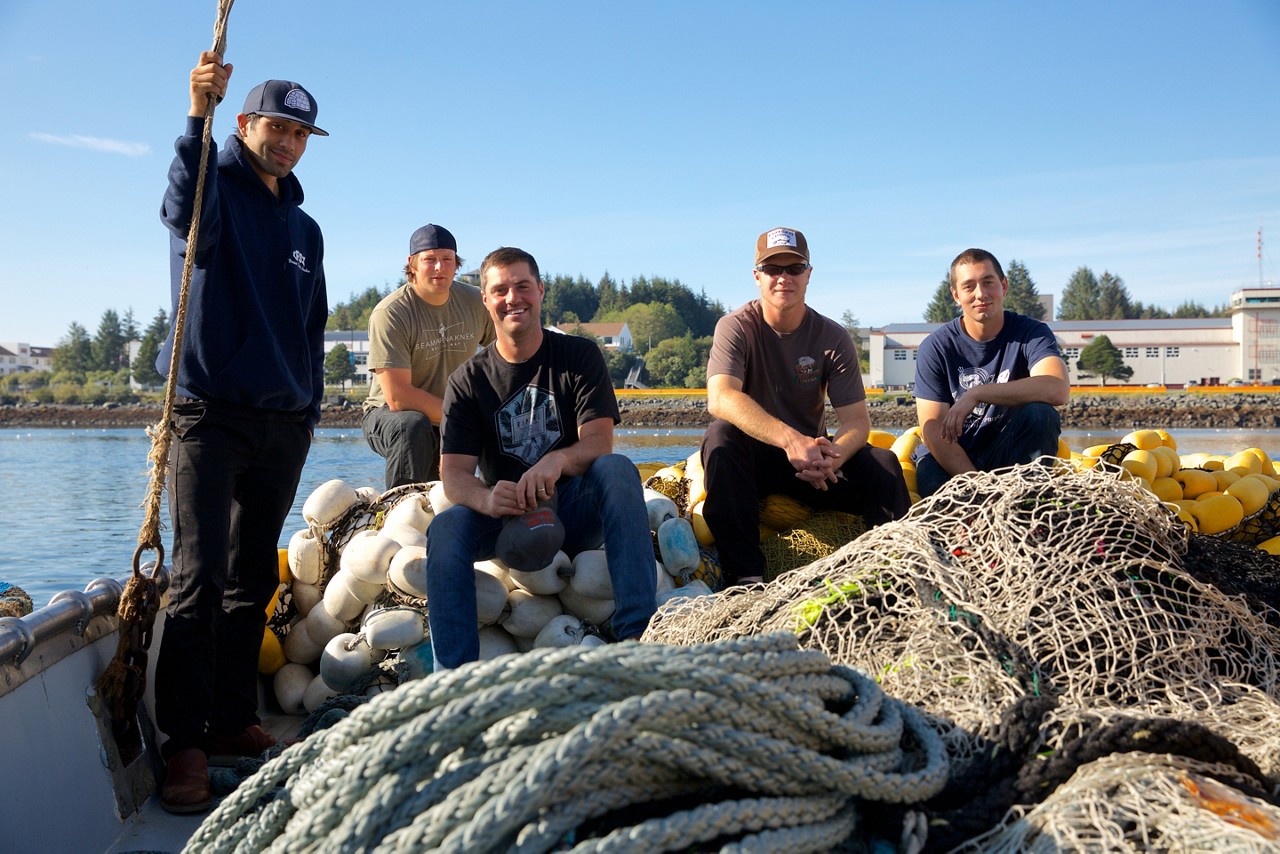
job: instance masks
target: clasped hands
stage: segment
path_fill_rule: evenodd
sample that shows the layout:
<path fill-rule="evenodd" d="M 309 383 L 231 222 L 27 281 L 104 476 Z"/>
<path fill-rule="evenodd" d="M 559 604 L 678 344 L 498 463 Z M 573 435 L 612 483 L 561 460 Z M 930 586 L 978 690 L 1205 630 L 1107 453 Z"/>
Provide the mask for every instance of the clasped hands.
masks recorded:
<path fill-rule="evenodd" d="M 828 489 L 828 484 L 837 482 L 839 473 L 836 463 L 840 455 L 839 449 L 826 436 L 816 437 L 803 437 L 787 450 L 789 460 L 796 470 L 796 477 L 817 489 L 824 491 Z"/>

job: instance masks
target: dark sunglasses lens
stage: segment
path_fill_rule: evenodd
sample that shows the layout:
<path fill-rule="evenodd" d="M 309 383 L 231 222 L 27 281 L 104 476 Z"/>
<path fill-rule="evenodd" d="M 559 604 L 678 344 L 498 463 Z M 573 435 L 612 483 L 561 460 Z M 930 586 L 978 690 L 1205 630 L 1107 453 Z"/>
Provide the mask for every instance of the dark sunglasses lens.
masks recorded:
<path fill-rule="evenodd" d="M 770 276 L 776 276 L 785 273 L 792 276 L 796 276 L 802 274 L 807 268 L 808 265 L 801 263 L 784 266 L 780 265 L 766 264 L 760 265 L 760 270 Z"/>

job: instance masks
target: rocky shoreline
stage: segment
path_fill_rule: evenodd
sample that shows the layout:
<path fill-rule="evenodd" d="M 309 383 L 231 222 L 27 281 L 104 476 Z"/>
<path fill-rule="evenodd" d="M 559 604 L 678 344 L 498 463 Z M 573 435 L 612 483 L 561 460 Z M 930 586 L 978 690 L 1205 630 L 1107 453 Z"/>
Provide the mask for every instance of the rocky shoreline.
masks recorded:
<path fill-rule="evenodd" d="M 1200 394 L 1192 393 L 1143 394 L 1092 394 L 1076 392 L 1062 412 L 1064 429 L 1132 429 L 1141 427 L 1222 429 L 1227 428 L 1262 429 L 1280 428 L 1280 395 L 1251 393 Z M 15 404 L 0 406 L 0 427 L 75 428 L 141 428 L 155 423 L 161 415 L 160 405 L 99 405 Z M 661 396 L 625 396 L 619 399 L 623 422 L 626 427 L 701 427 L 709 422 L 704 395 Z M 899 430 L 915 424 L 915 408 L 911 397 L 886 395 L 869 398 L 872 425 L 878 429 Z M 324 407 L 321 427 L 360 427 L 361 407 L 349 403 Z"/>

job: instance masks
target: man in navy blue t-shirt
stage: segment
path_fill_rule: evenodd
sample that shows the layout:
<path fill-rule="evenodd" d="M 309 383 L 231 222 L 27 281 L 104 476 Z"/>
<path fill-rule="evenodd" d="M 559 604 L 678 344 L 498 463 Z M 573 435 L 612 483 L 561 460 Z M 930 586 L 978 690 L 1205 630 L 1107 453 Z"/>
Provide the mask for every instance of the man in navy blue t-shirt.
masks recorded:
<path fill-rule="evenodd" d="M 932 494 L 951 477 L 969 471 L 987 471 L 1056 454 L 1061 427 L 1057 407 L 1066 404 L 1070 392 L 1067 370 L 1051 330 L 1043 322 L 1003 309 L 1009 283 L 996 257 L 983 249 L 967 249 L 952 262 L 950 270 L 951 294 L 963 314 L 931 333 L 918 350 L 914 393 L 923 442 L 916 452 L 918 492 L 922 498 Z"/>

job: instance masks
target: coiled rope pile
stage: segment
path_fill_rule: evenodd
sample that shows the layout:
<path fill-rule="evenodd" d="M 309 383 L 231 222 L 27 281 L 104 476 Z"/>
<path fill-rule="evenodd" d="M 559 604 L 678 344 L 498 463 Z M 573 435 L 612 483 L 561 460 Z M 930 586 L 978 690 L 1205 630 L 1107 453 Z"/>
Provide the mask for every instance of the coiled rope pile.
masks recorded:
<path fill-rule="evenodd" d="M 961 842 L 969 831 L 948 833 L 948 821 L 980 815 L 989 828 L 1012 803 L 1027 803 L 1026 791 L 1008 783 L 1036 772 L 1044 751 L 1077 756 L 1081 766 L 1107 753 L 1145 749 L 1134 733 L 1169 725 L 1161 750 L 1200 755 L 1198 746 L 1215 739 L 1209 758 L 1236 761 L 1237 772 L 1274 797 L 1280 777 L 1280 642 L 1273 603 L 1230 591 L 1195 573 L 1215 547 L 1199 539 L 1195 561 L 1187 561 L 1188 533 L 1149 492 L 1109 474 L 1035 464 L 959 478 L 913 509 L 905 520 L 875 528 L 829 557 L 783 575 L 766 587 L 682 601 L 656 618 L 644 640 L 668 643 L 696 643 L 781 630 L 795 631 L 805 647 L 824 651 L 834 661 L 874 674 L 887 693 L 926 710 L 944 731 L 956 783 L 936 804 L 931 838 Z M 1082 739 L 1093 739 L 1093 751 L 1072 751 Z"/>
<path fill-rule="evenodd" d="M 944 743 L 917 710 L 886 696 L 873 681 L 815 651 L 799 649 L 794 634 L 778 633 L 678 648 L 639 643 L 503 657 L 412 682 L 372 699 L 331 728 L 315 733 L 268 763 L 224 800 L 190 840 L 190 851 L 574 850 L 651 852 L 709 845 L 725 850 L 831 851 L 857 833 L 865 802 L 917 804 L 942 791 L 948 772 Z"/>

